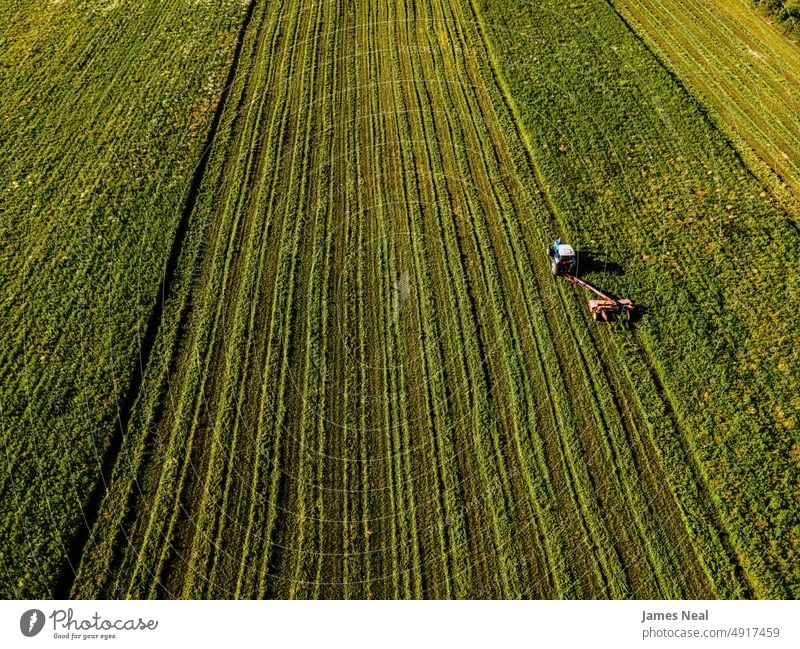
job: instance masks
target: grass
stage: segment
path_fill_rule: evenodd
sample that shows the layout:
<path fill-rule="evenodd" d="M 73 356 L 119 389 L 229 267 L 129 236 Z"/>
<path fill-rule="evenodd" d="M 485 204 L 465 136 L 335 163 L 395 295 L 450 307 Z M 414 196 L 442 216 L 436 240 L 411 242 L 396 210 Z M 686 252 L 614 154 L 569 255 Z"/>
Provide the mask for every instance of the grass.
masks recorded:
<path fill-rule="evenodd" d="M 784 271 L 796 258 L 798 232 L 790 216 L 773 200 L 684 91 L 604 3 L 586 3 L 567 12 L 545 3 L 538 10 L 526 5 L 515 13 L 503 11 L 503 3 L 484 3 L 490 37 L 503 54 L 493 59 L 506 76 L 545 190 L 564 229 L 590 245 L 595 242 L 626 270 L 621 278 L 603 278 L 610 289 L 633 296 L 652 311 L 629 335 L 617 334 L 607 341 L 634 382 L 640 380 L 637 399 L 653 404 L 647 415 L 651 436 L 677 499 L 684 504 L 686 520 L 711 578 L 719 582 L 722 593 L 778 597 L 796 593 L 797 578 L 790 563 L 797 550 L 795 494 L 785 478 L 795 472 L 791 450 L 796 441 L 797 381 L 788 369 L 796 363 L 797 317 L 793 308 L 800 285 Z M 537 59 L 561 70 L 557 80 L 535 64 Z"/>
<path fill-rule="evenodd" d="M 501 88 L 479 54 L 485 46 L 470 5 L 434 2 L 420 6 L 392 3 L 330 3 L 256 7 L 241 66 L 252 71 L 221 121 L 232 126 L 215 143 L 175 283 L 159 335 L 160 364 L 148 369 L 110 493 L 72 591 L 79 596 L 286 597 L 466 597 L 688 595 L 714 592 L 694 551 L 676 502 L 653 479 L 641 480 L 625 414 L 602 370 L 601 350 L 586 342 L 584 305 L 565 296 L 535 255 L 556 226 L 546 202 L 515 153 L 523 148 Z M 411 289 L 398 314 L 391 314 L 393 285 L 405 272 Z"/>
<path fill-rule="evenodd" d="M 52 595 L 66 559 L 91 507 L 89 501 L 115 434 L 117 414 L 129 393 L 148 319 L 153 309 L 189 186 L 227 73 L 244 10 L 240 2 L 221 2 L 213 10 L 181 2 L 104 3 L 95 1 L 3 3 L 4 24 L 0 63 L 5 71 L 0 94 L 4 108 L 0 123 L 0 182 L 3 218 L 0 224 L 0 281 L 4 287 L 0 361 L 4 378 L 0 401 L 0 432 L 5 457 L 0 510 L 0 593 L 20 598 Z"/>
<path fill-rule="evenodd" d="M 129 413 L 111 478 L 69 588 L 71 597 L 516 598 L 688 598 L 790 595 L 795 589 L 791 462 L 795 378 L 771 365 L 796 361 L 795 283 L 774 281 L 781 262 L 764 247 L 775 245 L 784 262 L 796 256 L 797 232 L 683 90 L 604 2 L 586 2 L 567 11 L 554 1 L 531 5 L 492 0 L 255 2 L 253 3 L 211 148 L 180 236 L 178 259 L 165 283 L 157 330 Z M 590 280 L 649 308 L 633 326 L 592 324 L 583 295 L 551 277 L 544 247 L 557 234 L 595 253 Z M 759 287 L 777 297 L 767 313 L 756 312 Z M 30 592 L 47 592 L 49 571 L 40 582 L 21 579 Z"/>
<path fill-rule="evenodd" d="M 796 223 L 800 209 L 800 133 L 797 116 L 800 112 L 800 101 L 793 90 L 800 81 L 800 46 L 777 26 L 772 24 L 746 0 L 728 0 L 715 4 L 713 12 L 701 2 L 672 2 L 664 0 L 635 3 L 623 1 L 613 2 L 649 46 L 669 65 L 711 112 L 717 125 L 730 138 L 752 171 L 781 201 Z"/>

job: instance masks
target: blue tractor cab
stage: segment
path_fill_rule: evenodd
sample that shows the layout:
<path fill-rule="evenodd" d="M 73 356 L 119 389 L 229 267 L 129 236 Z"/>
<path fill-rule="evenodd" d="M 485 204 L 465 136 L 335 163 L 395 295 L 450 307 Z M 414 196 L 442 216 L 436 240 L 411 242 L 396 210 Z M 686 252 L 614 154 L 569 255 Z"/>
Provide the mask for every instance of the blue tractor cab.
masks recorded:
<path fill-rule="evenodd" d="M 560 238 L 557 238 L 552 246 L 548 246 L 547 251 L 551 261 L 551 271 L 554 276 L 561 275 L 570 275 L 575 274 L 577 257 L 575 252 L 572 246 L 561 242 Z"/>

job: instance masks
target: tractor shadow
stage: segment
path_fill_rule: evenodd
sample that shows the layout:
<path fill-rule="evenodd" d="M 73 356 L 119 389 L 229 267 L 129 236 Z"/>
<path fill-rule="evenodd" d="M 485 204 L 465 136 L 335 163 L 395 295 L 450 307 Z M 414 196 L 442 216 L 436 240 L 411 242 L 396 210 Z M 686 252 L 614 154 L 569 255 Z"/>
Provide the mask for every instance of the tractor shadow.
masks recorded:
<path fill-rule="evenodd" d="M 601 254 L 589 249 L 580 249 L 578 253 L 576 276 L 582 278 L 586 275 L 595 274 L 595 277 L 604 275 L 625 276 L 625 270 L 620 264 L 607 258 Z M 635 307 L 631 310 L 629 319 L 623 321 L 628 324 L 635 324 L 641 321 L 646 317 L 653 314 L 652 308 L 648 305 L 635 302 Z M 619 295 L 606 291 L 611 299 L 620 299 Z"/>
<path fill-rule="evenodd" d="M 630 314 L 630 317 L 628 321 L 629 324 L 634 324 L 640 322 L 645 316 L 649 316 L 653 314 L 652 309 L 647 305 L 640 304 L 636 303 L 634 307 Z"/>
<path fill-rule="evenodd" d="M 576 276 L 581 277 L 587 273 L 600 273 L 609 274 L 617 276 L 623 276 L 625 272 L 624 268 L 619 264 L 591 250 L 581 249 L 578 253 Z"/>

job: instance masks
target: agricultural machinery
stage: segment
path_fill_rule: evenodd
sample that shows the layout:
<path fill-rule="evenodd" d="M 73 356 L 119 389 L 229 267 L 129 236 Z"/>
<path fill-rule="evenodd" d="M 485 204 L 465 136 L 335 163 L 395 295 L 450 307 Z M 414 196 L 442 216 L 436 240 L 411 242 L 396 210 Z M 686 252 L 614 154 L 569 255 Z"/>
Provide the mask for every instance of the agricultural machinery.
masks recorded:
<path fill-rule="evenodd" d="M 577 254 L 571 246 L 556 239 L 552 246 L 548 246 L 547 252 L 550 259 L 551 271 L 554 276 L 563 276 L 570 284 L 580 286 L 595 294 L 599 299 L 588 299 L 588 308 L 594 320 L 609 321 L 612 317 L 617 316 L 630 320 L 634 305 L 630 299 L 620 299 L 614 298 L 604 293 L 594 286 L 577 276 Z"/>

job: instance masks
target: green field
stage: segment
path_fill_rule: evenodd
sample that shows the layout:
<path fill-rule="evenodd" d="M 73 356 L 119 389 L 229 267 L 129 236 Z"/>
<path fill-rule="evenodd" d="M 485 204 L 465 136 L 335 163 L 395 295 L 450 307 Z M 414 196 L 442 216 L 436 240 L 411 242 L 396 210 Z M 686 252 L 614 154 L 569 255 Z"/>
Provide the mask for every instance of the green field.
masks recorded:
<path fill-rule="evenodd" d="M 0 504 L 0 593 L 29 598 L 51 593 L 62 572 L 72 573 L 65 564 L 91 494 L 102 497 L 100 472 L 117 429 L 117 412 L 131 396 L 135 364 L 159 290 L 195 167 L 198 163 L 231 60 L 244 9 L 238 0 L 216 3 L 214 11 L 188 2 L 2 1 L 0 119 L 0 284 L 3 288 L 0 334 L 0 433 L 4 455 Z"/>
<path fill-rule="evenodd" d="M 475 0 L 306 0 L 241 3 L 42 1 L 26 5 L 0 0 L 7 22 L 0 51 L 5 76 L 0 94 L 10 109 L 0 118 L 3 284 L 0 438 L 7 457 L 0 502 L 0 593 L 6 597 L 179 598 L 783 598 L 800 596 L 800 395 L 800 280 L 800 234 L 781 189 L 750 169 L 705 111 L 606 2 Z M 545 247 L 558 234 L 581 250 L 585 278 L 640 305 L 632 322 L 594 323 L 580 291 L 551 276 Z"/>
<path fill-rule="evenodd" d="M 751 169 L 775 194 L 797 222 L 800 215 L 800 96 L 797 91 L 800 80 L 800 45 L 757 12 L 749 0 L 726 0 L 714 3 L 713 8 L 700 0 L 615 0 L 614 4 L 653 50 L 658 53 L 711 112 L 719 126 L 732 141 Z"/>

